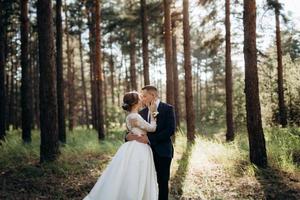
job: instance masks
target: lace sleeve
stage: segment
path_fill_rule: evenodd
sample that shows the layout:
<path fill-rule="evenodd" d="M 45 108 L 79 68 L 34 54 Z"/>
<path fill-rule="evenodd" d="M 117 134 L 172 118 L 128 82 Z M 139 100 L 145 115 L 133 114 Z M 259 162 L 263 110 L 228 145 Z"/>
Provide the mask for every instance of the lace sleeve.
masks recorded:
<path fill-rule="evenodd" d="M 151 123 L 149 123 L 143 119 L 140 115 L 137 116 L 138 124 L 137 122 L 138 127 L 148 132 L 155 132 L 157 125 L 155 120 L 153 119 L 152 118 Z"/>
<path fill-rule="evenodd" d="M 142 118 L 139 114 L 135 114 L 137 115 L 132 115 L 128 117 L 128 121 L 127 126 L 131 128 L 136 127 L 148 132 L 154 132 L 156 129 L 156 122 L 155 120 L 151 120 L 151 123 L 149 123 Z"/>

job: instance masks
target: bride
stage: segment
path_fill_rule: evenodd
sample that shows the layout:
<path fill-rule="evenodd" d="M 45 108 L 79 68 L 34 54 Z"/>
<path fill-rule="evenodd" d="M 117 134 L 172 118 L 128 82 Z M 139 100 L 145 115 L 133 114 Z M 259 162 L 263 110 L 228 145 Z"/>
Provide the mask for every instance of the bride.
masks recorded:
<path fill-rule="evenodd" d="M 152 150 L 148 144 L 140 143 L 134 140 L 125 143 L 120 147 L 114 157 L 88 195 L 83 200 L 158 200 L 158 191 L 157 178 L 153 158 Z M 139 93 L 135 92 L 129 92 L 124 95 L 122 108 L 128 112 L 126 119 L 127 130 L 134 134 L 141 135 L 145 134 L 148 132 L 154 132 L 156 129 L 156 118 L 151 114 L 151 123 L 146 122 L 138 113 L 138 112 L 142 105 Z M 156 107 L 154 103 L 150 107 L 151 113 L 156 112 Z"/>

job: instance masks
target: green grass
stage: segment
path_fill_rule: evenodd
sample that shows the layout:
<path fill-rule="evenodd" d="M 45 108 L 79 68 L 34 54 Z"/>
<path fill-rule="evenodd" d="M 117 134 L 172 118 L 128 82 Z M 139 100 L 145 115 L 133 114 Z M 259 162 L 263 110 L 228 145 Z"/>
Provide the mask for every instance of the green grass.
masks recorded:
<path fill-rule="evenodd" d="M 250 163 L 249 158 L 249 148 L 247 135 L 244 131 L 236 133 L 235 141 L 229 143 L 225 142 L 224 132 L 220 131 L 214 131 L 219 134 L 212 136 L 198 135 L 194 144 L 187 143 L 185 135 L 181 134 L 177 134 L 175 148 L 176 154 L 173 162 L 172 177 L 171 181 L 172 185 L 171 189 L 175 199 L 252 199 L 274 199 L 274 195 L 278 195 L 279 199 L 293 199 L 300 196 L 300 187 L 296 185 L 300 178 L 300 170 L 299 163 L 295 162 L 291 155 L 296 155 L 300 146 L 298 133 L 299 129 L 290 128 L 286 129 L 272 128 L 268 129 L 266 128 L 265 133 L 268 156 L 269 167 L 265 169 L 260 169 Z"/>
<path fill-rule="evenodd" d="M 257 168 L 249 162 L 248 138 L 245 131 L 236 132 L 236 140 L 227 144 L 224 140 L 224 127 L 214 126 L 216 127 L 204 127 L 203 130 L 207 130 L 207 134 L 198 134 L 194 144 L 187 143 L 184 129 L 176 133 L 175 154 L 172 164 L 171 192 L 174 199 L 248 199 L 273 198 L 266 195 L 276 192 L 276 189 L 285 195 L 285 190 L 295 191 L 283 185 L 289 185 L 290 175 L 296 176 L 290 180 L 300 180 L 299 175 L 300 169 L 299 162 L 300 142 L 299 138 L 300 128 L 265 128 L 265 134 L 269 166 L 266 170 Z M 37 199 L 41 198 L 56 199 L 81 199 L 91 188 L 118 148 L 123 142 L 124 130 L 116 128 L 110 130 L 105 140 L 100 142 L 95 131 L 79 128 L 67 133 L 67 143 L 60 148 L 61 153 L 57 161 L 51 163 L 39 164 L 39 151 L 40 139 L 38 131 L 32 131 L 32 144 L 22 144 L 20 131 L 10 131 L 7 137 L 7 141 L 0 146 L 0 184 L 6 186 L 0 189 L 0 199 Z M 16 196 L 16 188 L 22 192 Z M 274 184 L 275 192 L 272 188 Z"/>
<path fill-rule="evenodd" d="M 88 192 L 99 176 L 118 148 L 123 143 L 124 131 L 111 130 L 105 141 L 99 142 L 96 132 L 91 130 L 76 129 L 72 132 L 68 132 L 67 137 L 67 143 L 61 146 L 59 159 L 54 162 L 39 164 L 39 157 L 40 137 L 38 131 L 32 131 L 32 144 L 23 144 L 21 140 L 21 136 L 19 131 L 15 131 L 9 132 L 5 142 L 0 147 L 0 183 L 2 188 L 0 190 L 0 199 L 81 199 Z"/>
<path fill-rule="evenodd" d="M 113 154 L 116 150 L 123 142 L 121 139 L 123 137 L 123 133 L 120 131 L 115 131 L 109 135 L 107 139 L 103 141 L 99 142 L 97 138 L 97 132 L 90 130 L 79 129 L 74 131 L 67 134 L 67 143 L 60 148 L 61 153 L 59 161 L 62 161 L 72 159 L 72 160 L 81 158 L 86 155 L 105 154 Z M 32 162 L 37 162 L 39 159 L 40 135 L 38 131 L 33 131 L 32 136 L 32 144 L 23 144 L 21 138 L 20 131 L 13 131 L 8 134 L 6 141 L 0 148 L 1 149 L 0 154 L 0 169 L 4 169 L 13 166 L 17 166 Z"/>

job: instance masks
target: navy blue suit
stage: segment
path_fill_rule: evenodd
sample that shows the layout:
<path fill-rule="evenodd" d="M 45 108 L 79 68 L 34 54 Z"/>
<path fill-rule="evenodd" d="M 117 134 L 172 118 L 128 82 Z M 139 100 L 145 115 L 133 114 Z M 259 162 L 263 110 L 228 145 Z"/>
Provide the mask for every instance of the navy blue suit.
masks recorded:
<path fill-rule="evenodd" d="M 171 162 L 173 155 L 173 151 L 174 153 L 171 137 L 175 132 L 175 128 L 176 126 L 174 109 L 171 105 L 161 102 L 160 101 L 158 108 L 157 123 L 157 127 L 155 133 L 147 133 L 153 153 L 154 161 L 156 169 L 159 188 L 159 200 L 168 200 L 168 183 L 170 176 L 170 168 Z M 147 121 L 148 115 L 148 108 L 145 108 L 138 113 Z"/>

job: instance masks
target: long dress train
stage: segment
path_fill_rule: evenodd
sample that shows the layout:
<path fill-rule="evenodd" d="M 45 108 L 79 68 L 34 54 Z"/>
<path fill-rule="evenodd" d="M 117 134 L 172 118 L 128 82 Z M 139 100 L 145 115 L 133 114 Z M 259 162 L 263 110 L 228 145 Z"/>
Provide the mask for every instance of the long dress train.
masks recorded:
<path fill-rule="evenodd" d="M 158 191 L 157 178 L 154 164 L 152 151 L 149 145 L 137 142 L 138 141 L 129 141 L 120 146 L 113 158 L 88 195 L 83 200 L 158 200 Z M 153 119 L 150 124 L 143 119 L 138 113 L 130 113 L 126 118 L 126 125 L 131 132 L 135 134 L 144 134 L 147 132 L 153 132 L 156 128 L 156 123 Z M 131 123 L 132 119 L 136 119 L 139 126 L 133 127 Z"/>

